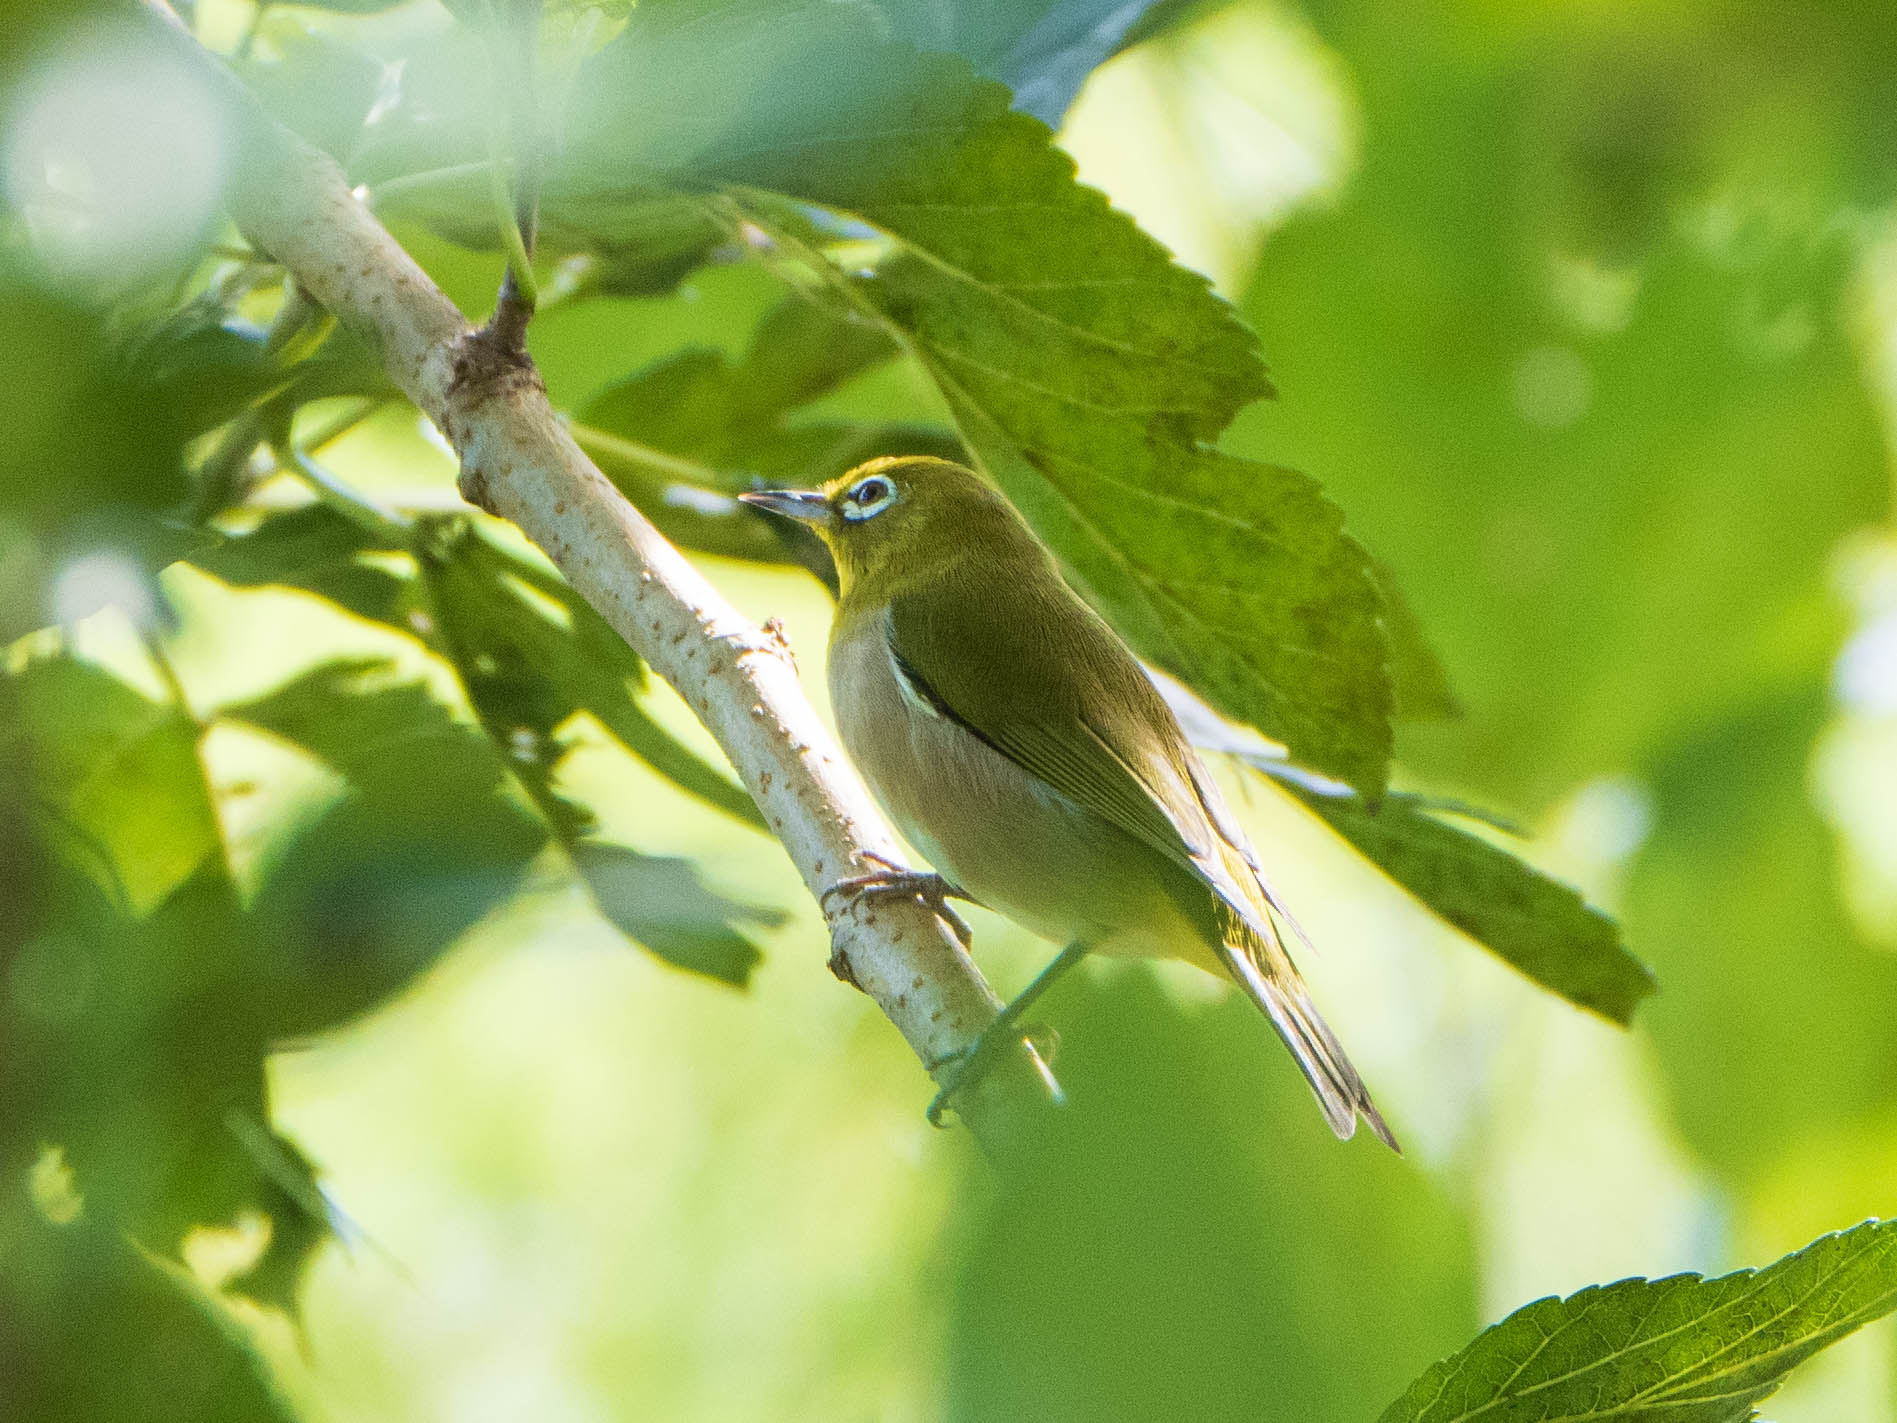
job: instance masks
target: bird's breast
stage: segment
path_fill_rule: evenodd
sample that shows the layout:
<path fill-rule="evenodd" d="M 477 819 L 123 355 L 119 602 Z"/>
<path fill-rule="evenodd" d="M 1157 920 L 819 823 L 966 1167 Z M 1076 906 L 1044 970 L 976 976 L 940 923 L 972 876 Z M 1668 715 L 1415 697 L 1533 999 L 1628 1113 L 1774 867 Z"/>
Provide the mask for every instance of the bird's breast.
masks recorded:
<path fill-rule="evenodd" d="M 1082 939 L 1100 951 L 1204 958 L 1200 935 L 1181 911 L 1179 875 L 1159 856 L 1031 774 L 964 726 L 897 666 L 880 625 L 833 642 L 828 671 L 840 739 L 873 793 L 907 840 L 958 888 L 1033 932 L 1061 944 Z"/>

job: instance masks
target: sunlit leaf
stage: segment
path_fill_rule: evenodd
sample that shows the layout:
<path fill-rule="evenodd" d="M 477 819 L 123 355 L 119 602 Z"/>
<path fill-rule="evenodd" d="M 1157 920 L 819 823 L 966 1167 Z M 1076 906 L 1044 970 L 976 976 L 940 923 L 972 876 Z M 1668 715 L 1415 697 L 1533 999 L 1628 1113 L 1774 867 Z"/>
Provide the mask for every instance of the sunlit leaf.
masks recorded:
<path fill-rule="evenodd" d="M 1461 1353 L 1432 1367 L 1382 1417 L 1382 1423 L 1452 1423 L 1479 1418 L 1495 1423 L 1661 1423 L 1743 1423 L 1796 1365 L 1838 1339 L 1897 1308 L 1897 1226 L 1871 1223 L 1828 1237 L 1760 1271 L 1743 1271 L 1709 1280 L 1693 1275 L 1621 1282 L 1529 1304 L 1483 1334 Z"/>
<path fill-rule="evenodd" d="M 48 824 L 48 834 L 68 847 L 68 854 L 133 913 L 148 913 L 222 848 L 199 754 L 197 724 L 178 707 L 154 702 L 102 668 L 62 654 L 30 658 L 19 670 L 0 678 L 0 748 L 22 775 L 28 795 Z"/>

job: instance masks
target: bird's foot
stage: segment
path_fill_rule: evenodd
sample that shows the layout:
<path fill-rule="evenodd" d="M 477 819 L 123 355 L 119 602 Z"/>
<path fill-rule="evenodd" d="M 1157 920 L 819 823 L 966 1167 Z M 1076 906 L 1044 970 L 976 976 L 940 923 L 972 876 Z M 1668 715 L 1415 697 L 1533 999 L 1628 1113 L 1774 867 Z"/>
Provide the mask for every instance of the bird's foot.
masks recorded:
<path fill-rule="evenodd" d="M 937 873 L 911 870 L 872 852 L 863 856 L 883 866 L 881 870 L 836 881 L 824 893 L 821 901 L 826 910 L 832 897 L 894 896 L 919 899 L 949 926 L 965 949 L 971 945 L 972 933 L 968 925 L 948 903 L 949 898 L 968 898 Z"/>
<path fill-rule="evenodd" d="M 974 1044 L 944 1059 L 933 1068 L 941 1087 L 926 1112 L 931 1125 L 942 1126 L 941 1117 L 955 1095 L 981 1079 L 996 1059 L 1012 1045 L 1021 1044 L 1035 1072 L 1040 1076 L 1055 1106 L 1063 1104 L 1065 1099 L 1049 1065 L 1059 1040 L 1053 1030 L 1042 1025 L 1023 1027 L 1021 1020 L 1039 997 L 1087 954 L 1086 944 L 1077 941 L 1064 948 L 1019 995 L 1006 1004 Z"/>
<path fill-rule="evenodd" d="M 957 1095 L 981 1082 L 1001 1054 L 1018 1045 L 1027 1053 L 1032 1067 L 1045 1084 L 1054 1105 L 1064 1105 L 1065 1099 L 1050 1067 L 1058 1042 L 1057 1032 L 1041 1022 L 1023 1026 L 1013 1021 L 997 1021 L 972 1045 L 950 1056 L 937 1065 L 940 1088 L 925 1111 L 930 1126 L 944 1128 L 943 1116 Z"/>

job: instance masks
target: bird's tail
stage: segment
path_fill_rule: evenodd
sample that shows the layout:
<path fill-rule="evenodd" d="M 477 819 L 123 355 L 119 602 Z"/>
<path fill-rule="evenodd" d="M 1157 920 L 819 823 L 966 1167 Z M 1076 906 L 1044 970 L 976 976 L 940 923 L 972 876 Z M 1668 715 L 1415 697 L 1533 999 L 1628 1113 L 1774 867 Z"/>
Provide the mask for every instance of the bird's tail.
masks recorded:
<path fill-rule="evenodd" d="M 1400 1153 L 1401 1148 L 1370 1097 L 1365 1084 L 1315 1006 L 1302 979 L 1280 941 L 1272 918 L 1262 915 L 1269 939 L 1259 934 L 1250 916 L 1233 915 L 1219 953 L 1225 964 L 1254 1003 L 1269 1017 L 1310 1085 L 1331 1128 L 1340 1139 L 1350 1139 L 1360 1117 L 1380 1140 Z"/>

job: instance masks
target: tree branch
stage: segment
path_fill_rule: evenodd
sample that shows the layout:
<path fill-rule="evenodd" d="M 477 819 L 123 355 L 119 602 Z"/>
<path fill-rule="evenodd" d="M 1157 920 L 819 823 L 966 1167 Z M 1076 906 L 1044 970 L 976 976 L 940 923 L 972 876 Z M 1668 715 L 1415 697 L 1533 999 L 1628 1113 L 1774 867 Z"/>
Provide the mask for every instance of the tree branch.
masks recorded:
<path fill-rule="evenodd" d="M 1001 1005 L 962 946 L 920 899 L 823 897 L 835 881 L 902 857 L 882 817 L 804 694 L 782 638 L 747 621 L 607 480 L 569 437 L 529 360 L 469 323 L 351 191 L 337 165 L 269 117 L 231 72 L 191 37 L 161 0 L 136 0 L 164 42 L 191 60 L 221 96 L 243 155 L 228 201 L 240 230 L 342 323 L 376 343 L 394 383 L 442 431 L 459 455 L 463 496 L 515 524 L 554 561 L 574 587 L 683 698 L 714 736 L 825 912 L 832 941 L 831 969 L 869 994 L 934 1076 L 974 1045 Z M 1045 1070 L 1025 1044 L 1013 1062 L 970 1089 L 957 1108 L 985 1140 L 992 1139 L 1003 1102 L 1020 1102 L 1022 1079 Z"/>

